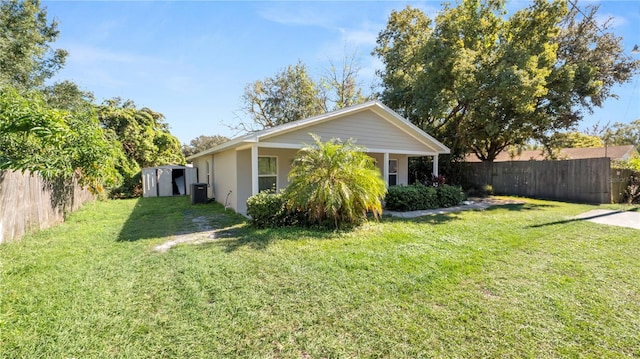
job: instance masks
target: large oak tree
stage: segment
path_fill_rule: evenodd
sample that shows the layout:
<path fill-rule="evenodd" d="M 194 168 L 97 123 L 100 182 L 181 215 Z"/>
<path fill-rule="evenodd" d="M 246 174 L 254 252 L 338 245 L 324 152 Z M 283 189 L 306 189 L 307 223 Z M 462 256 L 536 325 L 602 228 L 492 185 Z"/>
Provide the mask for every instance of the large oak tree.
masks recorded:
<path fill-rule="evenodd" d="M 606 98 L 615 95 L 610 91 L 614 85 L 629 80 L 637 73 L 640 63 L 624 55 L 620 38 L 609 32 L 609 23 L 598 25 L 596 20 L 597 6 L 581 10 L 575 7 L 568 9 L 566 1 L 537 1 L 507 17 L 504 0 L 465 0 L 452 7 L 448 5 L 437 15 L 433 23 L 418 9 L 408 8 L 391 14 L 386 28 L 379 35 L 374 53 L 380 57 L 386 67 L 379 74 L 383 82 L 382 100 L 423 129 L 435 135 L 451 148 L 454 155 L 460 157 L 467 153 L 474 153 L 483 161 L 493 161 L 500 152 L 511 145 L 520 145 L 531 139 L 543 141 L 555 131 L 571 128 L 581 120 L 584 112 L 601 105 Z"/>

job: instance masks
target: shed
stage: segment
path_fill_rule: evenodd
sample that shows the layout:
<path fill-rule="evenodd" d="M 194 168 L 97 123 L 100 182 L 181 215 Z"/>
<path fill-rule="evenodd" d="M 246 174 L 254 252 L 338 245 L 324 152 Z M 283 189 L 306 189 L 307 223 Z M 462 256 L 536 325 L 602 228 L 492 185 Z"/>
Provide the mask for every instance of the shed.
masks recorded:
<path fill-rule="evenodd" d="M 183 195 L 191 195 L 191 184 L 197 183 L 197 168 L 185 166 L 169 165 L 164 166 L 152 167 L 142 169 L 143 197 L 159 197 Z"/>

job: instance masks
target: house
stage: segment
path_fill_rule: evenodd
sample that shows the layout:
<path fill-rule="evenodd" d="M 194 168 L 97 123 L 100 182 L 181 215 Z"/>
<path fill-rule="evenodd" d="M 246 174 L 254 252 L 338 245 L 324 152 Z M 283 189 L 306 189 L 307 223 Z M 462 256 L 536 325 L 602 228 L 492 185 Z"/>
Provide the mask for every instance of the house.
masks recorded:
<path fill-rule="evenodd" d="M 639 156 L 638 152 L 634 145 L 625 145 L 621 146 L 612 146 L 593 148 L 564 148 L 560 149 L 557 158 L 561 160 L 580 159 L 610 157 L 611 161 L 627 160 Z M 511 153 L 508 151 L 504 151 L 499 154 L 493 162 L 521 161 L 540 161 L 546 159 L 542 150 L 527 150 L 520 153 Z M 466 162 L 481 162 L 475 154 L 468 154 L 465 159 Z"/>
<path fill-rule="evenodd" d="M 191 184 L 197 182 L 197 169 L 192 167 L 172 165 L 153 167 L 142 169 L 143 197 L 159 197 L 179 195 L 191 195 Z"/>
<path fill-rule="evenodd" d="M 438 174 L 438 155 L 450 153 L 447 147 L 378 101 L 372 101 L 241 136 L 187 158 L 198 171 L 198 182 L 208 183 L 208 196 L 242 214 L 246 214 L 246 202 L 249 197 L 263 190 L 272 188 L 281 189 L 287 186 L 290 166 L 297 151 L 306 145 L 314 142 L 311 133 L 318 135 L 324 141 L 336 138 L 344 140 L 351 138 L 356 139 L 356 144 L 367 148 L 369 156 L 373 157 L 388 186 L 393 185 L 408 184 L 408 157 L 430 156 L 434 159 L 433 173 Z"/>

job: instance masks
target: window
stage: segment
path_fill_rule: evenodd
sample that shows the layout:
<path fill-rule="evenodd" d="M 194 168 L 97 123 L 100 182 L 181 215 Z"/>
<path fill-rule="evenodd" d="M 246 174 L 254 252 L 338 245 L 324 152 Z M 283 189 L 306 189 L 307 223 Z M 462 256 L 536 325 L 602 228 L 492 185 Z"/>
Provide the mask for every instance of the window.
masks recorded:
<path fill-rule="evenodd" d="M 266 190 L 277 189 L 277 157 L 258 157 L 258 186 L 259 192 Z"/>
<path fill-rule="evenodd" d="M 397 181 L 398 163 L 397 159 L 390 159 L 389 162 L 389 175 L 388 182 L 389 186 L 392 186 L 397 185 Z"/>

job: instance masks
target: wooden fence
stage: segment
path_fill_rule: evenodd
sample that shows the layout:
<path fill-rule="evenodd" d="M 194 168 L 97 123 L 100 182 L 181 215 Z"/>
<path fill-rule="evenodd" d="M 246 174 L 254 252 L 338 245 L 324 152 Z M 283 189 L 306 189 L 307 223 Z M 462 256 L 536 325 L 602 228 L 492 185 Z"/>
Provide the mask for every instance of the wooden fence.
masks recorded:
<path fill-rule="evenodd" d="M 593 203 L 597 204 L 617 202 L 621 202 L 631 172 L 622 170 L 612 170 L 609 158 L 550 161 L 518 161 L 487 163 L 469 163 L 463 175 L 465 182 L 480 185 L 490 184 L 496 194 L 500 194 L 583 203 Z"/>
<path fill-rule="evenodd" d="M 65 215 L 79 208 L 82 204 L 95 199 L 95 196 L 75 183 L 54 183 L 43 180 L 39 175 L 26 172 L 0 171 L 0 243 L 19 239 L 26 233 L 33 230 L 47 228 L 64 221 Z"/>

